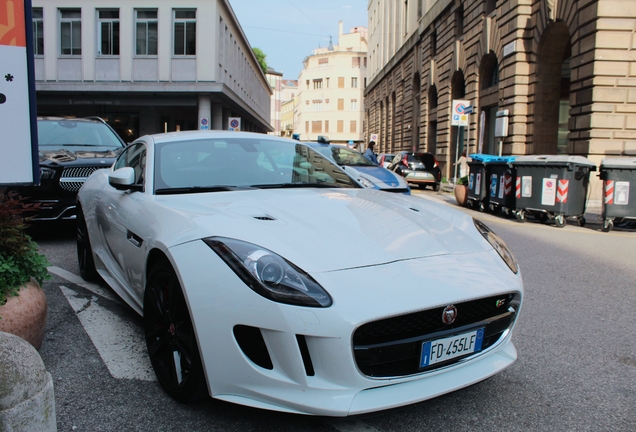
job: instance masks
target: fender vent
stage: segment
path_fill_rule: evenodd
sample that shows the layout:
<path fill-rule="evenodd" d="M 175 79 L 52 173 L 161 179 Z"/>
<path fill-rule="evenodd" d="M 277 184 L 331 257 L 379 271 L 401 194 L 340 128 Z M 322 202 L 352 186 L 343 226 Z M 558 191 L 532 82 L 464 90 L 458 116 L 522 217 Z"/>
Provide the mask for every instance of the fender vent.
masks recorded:
<path fill-rule="evenodd" d="M 255 219 L 263 221 L 272 221 L 276 220 L 275 218 L 265 215 L 267 216 L 254 216 L 254 220 Z"/>

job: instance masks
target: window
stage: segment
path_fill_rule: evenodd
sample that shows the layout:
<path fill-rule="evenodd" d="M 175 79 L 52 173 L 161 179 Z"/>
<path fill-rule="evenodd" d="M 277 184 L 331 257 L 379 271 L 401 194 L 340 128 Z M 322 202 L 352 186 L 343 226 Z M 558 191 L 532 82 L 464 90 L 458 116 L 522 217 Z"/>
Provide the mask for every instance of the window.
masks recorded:
<path fill-rule="evenodd" d="M 352 68 L 360 68 L 360 57 L 352 57 Z"/>
<path fill-rule="evenodd" d="M 351 120 L 350 123 L 350 133 L 357 133 L 357 121 L 355 120 Z"/>
<path fill-rule="evenodd" d="M 357 109 L 357 101 L 356 99 L 352 99 L 351 102 L 351 109 L 352 111 L 356 111 Z"/>
<path fill-rule="evenodd" d="M 310 81 L 308 80 L 306 80 L 306 88 L 309 89 Z"/>
<path fill-rule="evenodd" d="M 456 10 L 455 15 L 455 35 L 456 39 L 458 39 L 462 38 L 464 30 L 464 12 L 463 7 L 461 7 Z"/>
<path fill-rule="evenodd" d="M 338 99 L 338 105 L 337 110 L 341 111 L 344 110 L 344 99 Z"/>
<path fill-rule="evenodd" d="M 343 133 L 344 131 L 344 121 L 342 120 L 338 120 L 337 123 L 337 133 Z"/>
<path fill-rule="evenodd" d="M 495 11 L 496 7 L 496 0 L 486 0 L 485 9 L 486 11 L 486 15 L 490 15 L 491 13 Z"/>
<path fill-rule="evenodd" d="M 325 110 L 328 111 L 329 111 L 330 107 L 329 109 L 329 104 L 330 100 L 329 99 L 325 99 Z"/>
<path fill-rule="evenodd" d="M 60 27 L 61 55 L 81 55 L 81 9 L 60 9 Z"/>
<path fill-rule="evenodd" d="M 320 58 L 322 59 L 318 59 L 319 68 L 320 67 L 327 67 L 328 65 L 328 58 Z"/>
<path fill-rule="evenodd" d="M 196 55 L 196 10 L 174 10 L 174 56 L 187 55 Z"/>
<path fill-rule="evenodd" d="M 97 54 L 105 56 L 119 55 L 119 34 L 119 10 L 98 10 L 98 50 Z"/>
<path fill-rule="evenodd" d="M 322 89 L 322 79 L 314 79 L 313 82 L 313 88 L 316 89 Z"/>
<path fill-rule="evenodd" d="M 322 101 L 318 100 L 319 101 L 313 101 L 313 110 L 316 111 L 321 111 L 322 109 Z"/>
<path fill-rule="evenodd" d="M 358 86 L 358 78 L 356 77 L 352 77 L 351 80 L 351 87 L 353 88 L 357 88 Z"/>
<path fill-rule="evenodd" d="M 329 77 L 325 78 L 326 82 L 326 88 L 329 88 Z"/>
<path fill-rule="evenodd" d="M 309 133 L 309 121 L 305 121 L 305 132 L 308 133 Z"/>
<path fill-rule="evenodd" d="M 329 121 L 327 120 L 326 119 L 324 123 L 325 125 L 325 131 L 323 132 L 328 133 L 329 133 Z"/>
<path fill-rule="evenodd" d="M 404 35 L 408 35 L 408 11 L 409 9 L 408 4 L 408 0 L 404 0 L 403 11 L 403 23 Z"/>
<path fill-rule="evenodd" d="M 430 56 L 434 58 L 437 54 L 437 36 L 436 31 L 433 31 L 431 35 L 430 36 Z"/>
<path fill-rule="evenodd" d="M 34 53 L 35 56 L 40 56 L 44 55 L 43 26 L 43 8 L 32 8 L 33 31 Z"/>
<path fill-rule="evenodd" d="M 157 10 L 135 10 L 136 28 L 136 55 L 142 56 L 149 55 L 157 55 L 158 39 L 158 31 Z"/>
<path fill-rule="evenodd" d="M 344 77 L 339 77 L 338 80 L 338 88 L 344 88 Z"/>

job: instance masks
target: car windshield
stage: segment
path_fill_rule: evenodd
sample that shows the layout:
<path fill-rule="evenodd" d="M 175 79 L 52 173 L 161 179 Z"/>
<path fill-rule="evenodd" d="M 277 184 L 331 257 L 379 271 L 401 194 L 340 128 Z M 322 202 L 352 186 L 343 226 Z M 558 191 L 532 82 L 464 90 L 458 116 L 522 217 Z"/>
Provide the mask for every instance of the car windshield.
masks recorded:
<path fill-rule="evenodd" d="M 124 147 L 123 142 L 119 140 L 115 133 L 107 125 L 96 122 L 65 120 L 38 120 L 37 124 L 38 130 L 38 139 L 39 147 L 52 147 L 59 148 L 63 147 L 84 148 L 88 150 L 97 150 L 98 147 L 102 149 L 115 149 Z"/>
<path fill-rule="evenodd" d="M 219 139 L 208 138 L 186 141 L 180 141 L 160 143 L 156 144 L 155 169 L 155 194 L 189 193 L 231 190 L 238 188 L 340 187 L 359 187 L 340 168 L 308 146 L 284 140 L 249 138 Z"/>
<path fill-rule="evenodd" d="M 359 152 L 340 146 L 331 145 L 327 146 L 313 147 L 321 153 L 337 163 L 338 165 L 351 166 L 376 166 L 376 164 L 370 161 Z"/>

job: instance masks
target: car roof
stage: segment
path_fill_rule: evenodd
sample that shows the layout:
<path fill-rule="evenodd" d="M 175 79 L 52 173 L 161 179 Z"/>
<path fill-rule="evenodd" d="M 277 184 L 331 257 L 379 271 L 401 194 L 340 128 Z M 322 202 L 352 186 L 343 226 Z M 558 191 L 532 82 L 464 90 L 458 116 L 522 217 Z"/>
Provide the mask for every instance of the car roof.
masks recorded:
<path fill-rule="evenodd" d="M 143 136 L 137 139 L 141 140 L 149 138 L 156 143 L 175 142 L 209 138 L 220 139 L 247 138 L 252 139 L 278 141 L 286 141 L 294 145 L 304 143 L 299 141 L 287 138 L 252 132 L 243 132 L 214 130 L 195 130 L 191 131 L 185 131 L 162 133 Z"/>

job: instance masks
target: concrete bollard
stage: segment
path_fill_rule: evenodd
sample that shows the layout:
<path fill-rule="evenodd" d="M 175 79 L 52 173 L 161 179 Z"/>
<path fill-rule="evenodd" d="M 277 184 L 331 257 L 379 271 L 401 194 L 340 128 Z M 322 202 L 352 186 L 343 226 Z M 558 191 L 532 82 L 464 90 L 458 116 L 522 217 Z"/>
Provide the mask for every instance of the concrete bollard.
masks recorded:
<path fill-rule="evenodd" d="M 40 356 L 33 346 L 21 338 L 11 334 L 0 332 L 0 431 L 5 432 L 23 431 L 46 432 L 57 430 L 56 423 L 53 383 L 51 374 L 47 372 Z"/>

